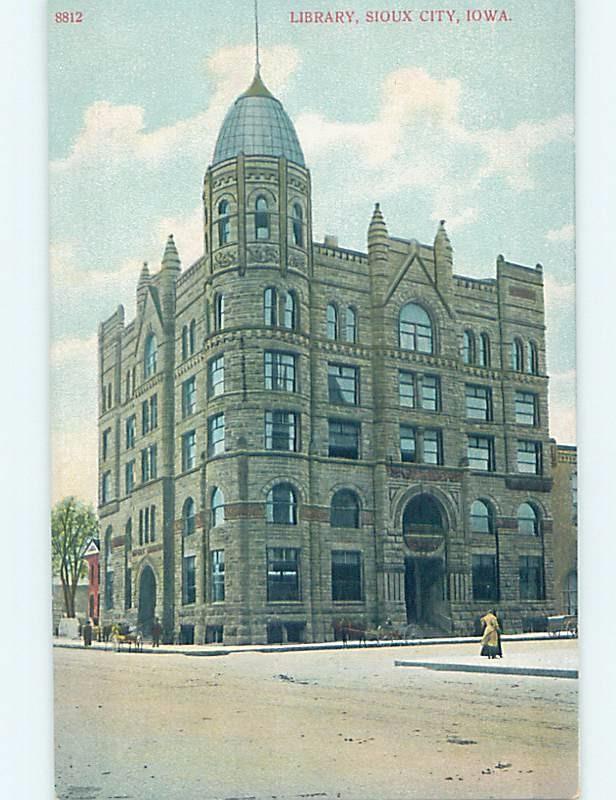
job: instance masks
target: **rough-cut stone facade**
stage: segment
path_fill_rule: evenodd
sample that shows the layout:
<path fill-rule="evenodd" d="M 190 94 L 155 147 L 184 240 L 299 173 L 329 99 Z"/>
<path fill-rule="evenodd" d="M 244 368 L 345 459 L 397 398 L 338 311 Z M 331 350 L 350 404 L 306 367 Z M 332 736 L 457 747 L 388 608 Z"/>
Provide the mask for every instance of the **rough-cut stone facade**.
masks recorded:
<path fill-rule="evenodd" d="M 457 633 L 471 633 L 477 617 L 495 604 L 508 630 L 522 629 L 528 619 L 553 611 L 552 512 L 542 267 L 523 267 L 498 256 L 495 279 L 475 279 L 454 275 L 452 247 L 442 223 L 431 246 L 390 236 L 378 204 L 369 225 L 366 254 L 339 247 L 336 240 L 312 242 L 310 171 L 284 157 L 240 154 L 209 167 L 203 183 L 204 256 L 182 273 L 172 236 L 156 275 L 144 267 L 137 287 L 137 318 L 126 325 L 122 306 L 99 329 L 100 410 L 101 615 L 107 620 L 127 620 L 148 627 L 154 614 L 161 618 L 166 639 L 241 643 L 283 639 L 328 640 L 334 636 L 334 622 L 344 619 L 371 627 L 389 622 L 398 629 L 410 624 Z M 295 451 L 268 449 L 265 433 L 267 411 L 295 413 Z M 279 483 L 291 484 L 296 498 L 296 524 L 268 520 L 268 495 Z M 286 599 L 268 600 L 268 548 L 296 551 L 297 569 L 274 564 L 270 580 L 294 584 Z M 358 453 L 329 456 L 330 422 L 358 424 Z M 350 528 L 331 524 L 332 498 L 341 489 L 353 491 L 360 509 Z M 278 388 L 267 387 L 268 351 L 294 356 L 295 382 L 281 368 Z M 350 590 L 332 587 L 332 551 L 351 554 Z M 356 367 L 355 402 L 328 380 L 328 367 Z M 467 386 L 490 391 L 488 420 L 468 418 Z M 473 435 L 491 440 L 490 470 L 469 462 L 469 440 Z M 517 456 L 519 440 L 534 443 L 538 474 L 519 472 Z M 497 569 L 488 589 L 473 572 L 473 556 L 492 556 Z M 480 498 L 490 511 L 489 532 L 472 532 L 470 506 Z M 216 394 L 208 384 L 208 364 L 224 356 L 224 390 Z M 400 403 L 400 371 L 414 374 L 415 409 Z M 402 460 L 400 425 L 415 428 L 415 461 Z M 217 414 L 224 414 L 224 447 L 216 453 L 207 427 Z M 536 514 L 535 533 L 519 532 L 518 513 L 523 503 Z M 142 473 L 142 450 L 156 444 L 155 478 Z M 143 406 L 156 394 L 157 420 L 152 430 L 143 429 Z M 534 585 L 521 587 L 521 558 L 535 558 Z M 400 330 L 400 320 L 420 307 L 425 327 Z M 440 385 L 435 409 L 422 408 L 421 391 L 429 394 L 435 378 Z M 215 517 L 211 506 L 216 488 L 224 494 L 224 522 Z M 224 550 L 224 600 L 212 573 Z M 277 290 L 277 320 L 265 311 L 267 289 Z M 194 407 L 182 385 L 194 378 Z M 127 486 L 127 462 L 134 461 L 134 486 Z M 258 217 L 258 198 L 265 199 L 268 209 Z M 134 443 L 126 430 L 135 415 Z M 525 418 L 519 395 L 526 395 Z M 292 294 L 294 312 L 284 301 Z M 346 592 L 353 599 L 333 600 Z"/>

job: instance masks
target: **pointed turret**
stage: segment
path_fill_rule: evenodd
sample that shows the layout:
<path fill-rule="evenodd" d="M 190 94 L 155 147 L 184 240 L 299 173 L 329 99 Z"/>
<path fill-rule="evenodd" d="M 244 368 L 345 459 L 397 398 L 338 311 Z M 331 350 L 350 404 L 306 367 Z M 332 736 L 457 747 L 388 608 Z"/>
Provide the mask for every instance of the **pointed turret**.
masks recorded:
<path fill-rule="evenodd" d="M 386 261 L 389 247 L 387 227 L 382 213 L 380 209 L 380 204 L 376 203 L 369 227 L 368 232 L 368 253 L 370 262 L 374 263 L 378 261 Z"/>
<path fill-rule="evenodd" d="M 144 260 L 137 286 L 137 305 L 141 306 L 145 299 L 150 281 L 150 275 L 148 265 Z"/>
<path fill-rule="evenodd" d="M 445 220 L 440 220 L 439 226 L 436 233 L 434 241 L 435 274 L 437 286 L 442 290 L 445 291 L 450 287 L 453 270 L 453 249 L 445 227 Z"/>
<path fill-rule="evenodd" d="M 162 261 L 162 270 L 169 269 L 175 270 L 179 272 L 181 268 L 180 264 L 181 264 L 178 252 L 174 240 L 173 234 L 170 234 L 167 240 Z"/>

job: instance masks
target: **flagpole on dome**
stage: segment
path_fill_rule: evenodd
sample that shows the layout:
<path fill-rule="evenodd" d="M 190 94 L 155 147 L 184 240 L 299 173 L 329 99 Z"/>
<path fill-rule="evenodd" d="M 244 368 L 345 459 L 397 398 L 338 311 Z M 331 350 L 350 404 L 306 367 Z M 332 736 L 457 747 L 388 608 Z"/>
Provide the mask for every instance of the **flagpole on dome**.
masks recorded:
<path fill-rule="evenodd" d="M 254 0 L 255 31 L 255 72 L 256 76 L 260 76 L 260 70 L 259 45 L 259 36 L 258 13 L 258 0 Z"/>

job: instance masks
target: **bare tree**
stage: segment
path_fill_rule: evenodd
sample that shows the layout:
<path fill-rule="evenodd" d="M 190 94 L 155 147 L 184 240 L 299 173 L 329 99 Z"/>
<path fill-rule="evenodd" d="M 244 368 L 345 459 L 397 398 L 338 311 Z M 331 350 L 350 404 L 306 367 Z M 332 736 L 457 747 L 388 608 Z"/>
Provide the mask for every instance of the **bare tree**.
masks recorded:
<path fill-rule="evenodd" d="M 88 540 L 98 537 L 98 520 L 92 507 L 71 497 L 67 497 L 57 503 L 52 510 L 51 519 L 52 558 L 54 574 L 59 575 L 63 591 L 66 614 L 71 618 L 75 617 L 75 598 L 78 582 L 85 570 L 85 564 L 82 558 Z"/>

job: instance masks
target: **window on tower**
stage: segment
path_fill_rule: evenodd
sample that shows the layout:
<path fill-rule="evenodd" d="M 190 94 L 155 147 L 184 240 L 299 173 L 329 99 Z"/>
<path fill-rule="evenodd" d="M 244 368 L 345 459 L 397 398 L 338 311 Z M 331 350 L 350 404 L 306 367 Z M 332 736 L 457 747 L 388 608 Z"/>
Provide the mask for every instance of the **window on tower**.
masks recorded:
<path fill-rule="evenodd" d="M 219 246 L 226 244 L 229 240 L 230 231 L 229 204 L 227 200 L 222 200 L 218 205 L 218 234 Z"/>
<path fill-rule="evenodd" d="M 303 247 L 303 210 L 299 203 L 295 203 L 292 208 L 292 219 L 293 241 L 294 244 L 299 247 Z"/>
<path fill-rule="evenodd" d="M 268 206 L 266 198 L 261 195 L 256 199 L 255 206 L 255 238 L 258 240 L 266 240 L 270 238 L 270 228 Z"/>

